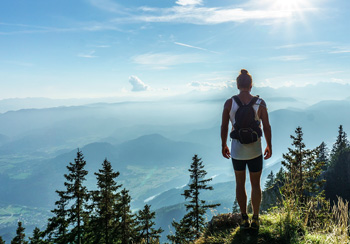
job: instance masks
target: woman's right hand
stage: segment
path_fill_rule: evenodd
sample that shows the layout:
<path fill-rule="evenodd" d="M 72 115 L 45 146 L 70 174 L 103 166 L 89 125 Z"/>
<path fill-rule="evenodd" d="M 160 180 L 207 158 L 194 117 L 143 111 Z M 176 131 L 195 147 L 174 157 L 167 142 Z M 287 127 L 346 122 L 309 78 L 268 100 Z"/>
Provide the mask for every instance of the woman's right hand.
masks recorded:
<path fill-rule="evenodd" d="M 265 160 L 270 158 L 272 155 L 272 150 L 270 146 L 267 146 L 264 152 L 264 158 Z"/>
<path fill-rule="evenodd" d="M 228 158 L 226 159 L 230 159 L 231 155 L 230 157 L 230 151 L 227 145 L 226 145 L 222 147 L 222 153 L 223 157 Z"/>

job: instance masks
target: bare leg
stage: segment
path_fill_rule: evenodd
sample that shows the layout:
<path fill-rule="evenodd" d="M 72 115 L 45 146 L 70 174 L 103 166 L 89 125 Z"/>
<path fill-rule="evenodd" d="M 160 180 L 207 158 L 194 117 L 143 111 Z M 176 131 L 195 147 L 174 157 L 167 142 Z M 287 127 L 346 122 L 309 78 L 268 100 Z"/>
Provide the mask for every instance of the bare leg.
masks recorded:
<path fill-rule="evenodd" d="M 247 210 L 247 196 L 245 188 L 245 184 L 246 172 L 245 170 L 243 171 L 235 171 L 236 183 L 236 198 L 240 208 L 242 214 L 246 214 Z"/>
<path fill-rule="evenodd" d="M 260 179 L 262 170 L 258 172 L 250 172 L 250 179 L 252 188 L 251 193 L 251 199 L 253 211 L 254 216 L 259 214 L 260 205 L 261 201 L 261 197 L 262 193 L 261 194 Z"/>

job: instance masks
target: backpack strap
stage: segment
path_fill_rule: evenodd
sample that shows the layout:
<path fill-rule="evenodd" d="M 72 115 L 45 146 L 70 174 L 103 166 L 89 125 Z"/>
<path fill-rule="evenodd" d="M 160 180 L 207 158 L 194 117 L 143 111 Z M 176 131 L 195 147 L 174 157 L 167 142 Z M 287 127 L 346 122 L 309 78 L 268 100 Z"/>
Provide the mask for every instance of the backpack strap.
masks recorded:
<path fill-rule="evenodd" d="M 233 95 L 233 98 L 238 105 L 240 107 L 244 106 L 243 105 L 241 101 L 240 100 L 236 94 L 234 97 Z"/>
<path fill-rule="evenodd" d="M 249 102 L 248 106 L 252 106 L 256 103 L 259 98 L 260 97 L 253 97 L 251 101 Z"/>

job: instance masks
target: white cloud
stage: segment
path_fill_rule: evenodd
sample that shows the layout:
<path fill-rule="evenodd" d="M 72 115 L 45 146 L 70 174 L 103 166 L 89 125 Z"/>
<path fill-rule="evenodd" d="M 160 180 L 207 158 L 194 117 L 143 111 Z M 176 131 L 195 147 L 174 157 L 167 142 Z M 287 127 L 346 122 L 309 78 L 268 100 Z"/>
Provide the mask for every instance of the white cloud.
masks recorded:
<path fill-rule="evenodd" d="M 275 49 L 288 49 L 304 47 L 317 46 L 323 46 L 328 45 L 331 43 L 329 42 L 308 42 L 306 43 L 297 43 L 285 45 L 275 47 L 277 48 Z"/>
<path fill-rule="evenodd" d="M 205 82 L 193 81 L 193 82 L 186 84 L 189 86 L 197 90 L 205 91 L 210 90 L 220 90 L 228 88 L 232 88 L 235 87 L 236 82 L 234 81 L 214 82 Z"/>
<path fill-rule="evenodd" d="M 164 53 L 145 53 L 147 54 L 143 54 L 135 56 L 131 58 L 134 63 L 146 66 L 149 68 L 156 69 L 167 69 L 171 66 L 172 66 L 189 63 L 194 63 L 203 62 L 202 58 L 201 58 L 197 55 L 180 54 Z"/>
<path fill-rule="evenodd" d="M 96 58 L 97 56 L 92 55 L 96 52 L 94 51 L 88 51 L 90 52 L 82 53 L 78 54 L 78 57 L 87 58 Z"/>
<path fill-rule="evenodd" d="M 177 4 L 182 6 L 191 5 L 200 5 L 202 4 L 202 0 L 177 0 L 176 3 Z"/>
<path fill-rule="evenodd" d="M 336 78 L 331 78 L 331 81 L 335 83 L 344 84 L 349 84 L 347 82 L 342 79 Z"/>
<path fill-rule="evenodd" d="M 129 81 L 132 86 L 132 91 L 138 92 L 139 91 L 145 91 L 150 89 L 151 88 L 147 85 L 140 79 L 136 76 L 130 76 L 129 79 Z"/>
<path fill-rule="evenodd" d="M 279 56 L 270 58 L 271 60 L 284 61 L 296 61 L 305 60 L 306 58 L 305 56 L 297 55 L 289 55 L 285 56 Z"/>
<path fill-rule="evenodd" d="M 191 45 L 178 42 L 174 42 L 174 44 L 181 46 L 182 46 L 186 47 L 200 50 L 205 51 L 206 51 L 218 54 L 218 52 L 211 51 L 207 49 L 195 46 L 193 46 Z"/>

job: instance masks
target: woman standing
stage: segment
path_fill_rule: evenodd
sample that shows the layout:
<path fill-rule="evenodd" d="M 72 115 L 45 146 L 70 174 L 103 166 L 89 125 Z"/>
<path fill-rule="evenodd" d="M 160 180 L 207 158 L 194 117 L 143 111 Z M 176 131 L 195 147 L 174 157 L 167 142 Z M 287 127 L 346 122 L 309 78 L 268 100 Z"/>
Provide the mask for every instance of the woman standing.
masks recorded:
<path fill-rule="evenodd" d="M 223 110 L 221 130 L 222 150 L 222 155 L 228 159 L 231 157 L 235 173 L 236 185 L 236 198 L 239 205 L 242 216 L 240 227 L 244 229 L 250 228 L 255 229 L 259 229 L 259 211 L 261 200 L 261 193 L 260 180 L 263 163 L 261 140 L 261 129 L 260 122 L 262 122 L 264 134 L 267 146 L 264 152 L 264 160 L 270 158 L 272 154 L 271 135 L 271 128 L 269 122 L 266 104 L 263 100 L 250 94 L 252 87 L 252 78 L 246 69 L 242 69 L 237 79 L 237 87 L 239 91 L 238 95 L 234 96 L 226 101 Z M 246 166 L 248 166 L 251 185 L 251 200 L 253 212 L 253 217 L 250 223 L 247 213 L 247 195 L 245 190 Z M 249 108 L 252 112 L 253 119 L 256 123 L 256 129 L 253 125 L 248 128 L 241 128 L 243 121 L 249 121 Z M 229 121 L 231 121 L 233 130 L 230 134 L 232 139 L 231 146 L 231 153 L 227 145 L 227 141 Z"/>

